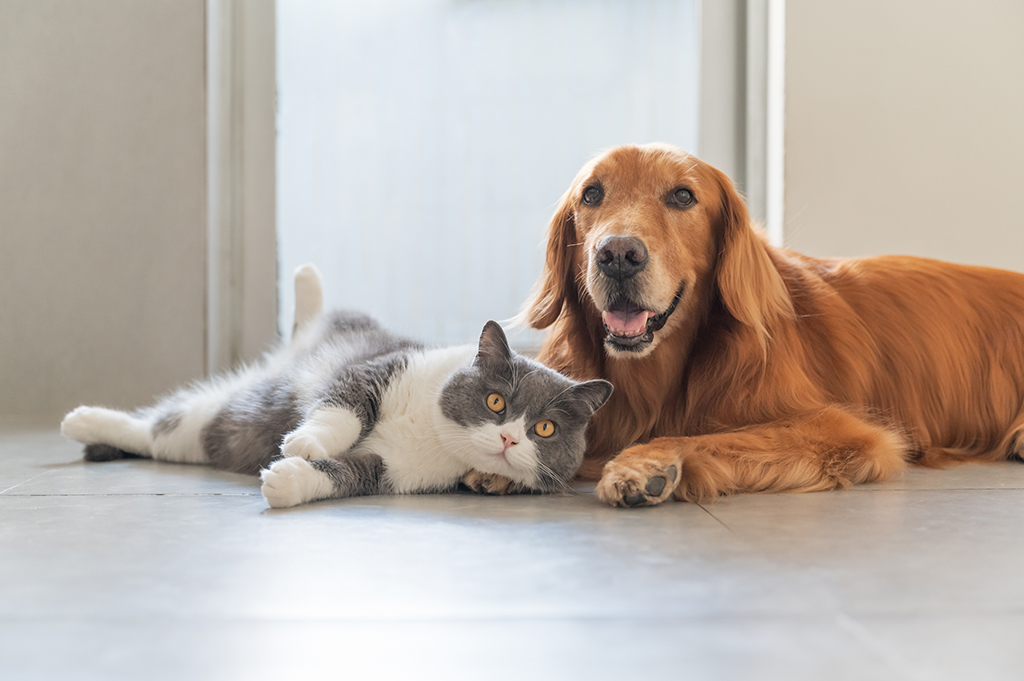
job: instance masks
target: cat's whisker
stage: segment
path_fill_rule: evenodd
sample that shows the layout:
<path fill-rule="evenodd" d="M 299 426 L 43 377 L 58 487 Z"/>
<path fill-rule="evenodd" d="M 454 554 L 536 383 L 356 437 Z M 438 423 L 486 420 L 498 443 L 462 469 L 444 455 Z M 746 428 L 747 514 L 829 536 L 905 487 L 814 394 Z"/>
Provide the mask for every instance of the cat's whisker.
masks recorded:
<path fill-rule="evenodd" d="M 565 491 L 571 490 L 567 478 L 563 478 L 555 473 L 552 469 L 543 462 L 538 459 L 536 462 L 538 468 L 549 476 L 560 490 L 564 492 Z M 569 475 L 573 475 L 576 473 L 574 472 Z"/>

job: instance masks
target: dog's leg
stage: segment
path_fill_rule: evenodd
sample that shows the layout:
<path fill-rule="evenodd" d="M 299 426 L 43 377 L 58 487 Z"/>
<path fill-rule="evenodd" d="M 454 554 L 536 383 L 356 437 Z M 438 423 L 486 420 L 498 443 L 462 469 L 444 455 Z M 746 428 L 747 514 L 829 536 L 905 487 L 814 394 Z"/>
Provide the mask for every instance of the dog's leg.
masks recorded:
<path fill-rule="evenodd" d="M 847 488 L 853 484 L 890 479 L 905 470 L 909 447 L 904 438 L 894 430 L 870 423 L 840 407 L 826 407 L 816 412 L 733 432 L 692 437 L 666 437 L 628 448 L 607 464 L 597 487 L 598 497 L 610 505 L 624 507 L 656 505 L 669 498 L 685 501 L 707 501 L 722 495 L 745 492 L 805 492 Z"/>
<path fill-rule="evenodd" d="M 504 495 L 525 493 L 529 491 L 527 487 L 504 476 L 496 474 L 484 473 L 475 470 L 471 470 L 462 477 L 460 482 L 473 492 L 491 495 Z"/>

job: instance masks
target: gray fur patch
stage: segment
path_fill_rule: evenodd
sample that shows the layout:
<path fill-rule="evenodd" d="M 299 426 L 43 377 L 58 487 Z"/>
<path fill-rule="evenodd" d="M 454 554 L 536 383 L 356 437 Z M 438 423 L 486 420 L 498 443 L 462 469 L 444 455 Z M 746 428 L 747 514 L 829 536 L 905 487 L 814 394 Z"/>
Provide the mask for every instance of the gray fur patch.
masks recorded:
<path fill-rule="evenodd" d="M 333 487 L 332 498 L 388 494 L 393 491 L 390 483 L 385 476 L 385 467 L 382 457 L 372 454 L 361 454 L 357 455 L 348 455 L 335 459 L 322 459 L 310 461 L 310 465 L 315 469 L 325 474 L 331 480 Z"/>
<path fill-rule="evenodd" d="M 376 358 L 397 353 L 405 353 L 425 347 L 422 343 L 398 336 L 386 331 L 372 318 L 364 314 L 346 311 L 336 311 L 328 315 L 324 340 L 328 342 L 342 341 L 346 347 L 355 351 L 349 364 L 360 364 Z"/>
<path fill-rule="evenodd" d="M 183 414 L 178 411 L 172 411 L 164 414 L 155 421 L 152 427 L 152 434 L 154 438 L 168 434 L 179 427 L 183 418 Z"/>
<path fill-rule="evenodd" d="M 344 335 L 355 333 L 377 332 L 386 334 L 377 321 L 368 315 L 355 311 L 338 310 L 327 313 L 329 334 Z"/>
<path fill-rule="evenodd" d="M 404 352 L 395 352 L 390 354 L 372 359 L 362 364 L 344 367 L 325 385 L 320 402 L 327 405 L 345 407 L 352 410 L 360 420 L 362 425 L 360 439 L 367 436 L 379 420 L 380 403 L 384 392 L 395 376 L 402 372 L 407 365 L 408 355 Z"/>
<path fill-rule="evenodd" d="M 205 452 L 212 466 L 226 470 L 247 474 L 256 474 L 273 460 L 279 457 L 283 435 L 298 427 L 300 416 L 294 396 L 280 378 L 265 380 L 235 394 L 203 430 L 201 438 Z"/>
<path fill-rule="evenodd" d="M 378 421 L 380 400 L 384 392 L 395 376 L 406 367 L 409 354 L 423 348 L 423 344 L 391 334 L 381 328 L 377 322 L 368 316 L 359 313 L 340 311 L 330 314 L 327 324 L 328 341 L 343 344 L 350 355 L 345 364 L 337 368 L 333 376 L 326 379 L 319 396 L 318 404 L 346 407 L 355 412 L 362 424 L 360 439 L 368 435 Z"/>

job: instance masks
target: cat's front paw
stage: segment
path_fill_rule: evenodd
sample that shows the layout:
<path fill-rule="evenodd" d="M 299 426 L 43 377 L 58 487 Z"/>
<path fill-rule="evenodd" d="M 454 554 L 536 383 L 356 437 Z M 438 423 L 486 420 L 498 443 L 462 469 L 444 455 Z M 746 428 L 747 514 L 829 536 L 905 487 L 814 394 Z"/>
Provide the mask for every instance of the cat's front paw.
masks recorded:
<path fill-rule="evenodd" d="M 329 458 L 328 452 L 315 435 L 300 429 L 286 435 L 281 446 L 281 452 L 284 457 L 296 457 L 308 461 Z"/>
<path fill-rule="evenodd" d="M 328 496 L 330 491 L 330 485 L 323 474 L 312 467 L 306 460 L 296 457 L 290 457 L 273 462 L 269 469 L 262 470 L 260 475 L 262 483 L 261 491 L 271 508 L 283 508 L 290 507 Z"/>

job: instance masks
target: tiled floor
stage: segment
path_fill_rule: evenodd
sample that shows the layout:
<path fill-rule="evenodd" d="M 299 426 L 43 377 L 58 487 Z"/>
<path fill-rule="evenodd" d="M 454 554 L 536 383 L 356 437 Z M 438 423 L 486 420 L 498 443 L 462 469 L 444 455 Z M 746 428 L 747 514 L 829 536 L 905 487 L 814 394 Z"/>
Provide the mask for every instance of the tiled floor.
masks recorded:
<path fill-rule="evenodd" d="M 575 679 L 685 678 L 704 679 L 1024 679 L 1024 465 L 1011 463 L 940 471 L 912 470 L 902 481 L 836 493 L 736 497 L 705 506 L 682 504 L 628 511 L 602 507 L 587 488 L 572 496 L 491 498 L 468 495 L 362 498 L 269 512 L 253 479 L 194 467 L 139 461 L 84 464 L 77 448 L 52 431 L 0 430 L 0 679 L 387 679 L 398 678 Z"/>

